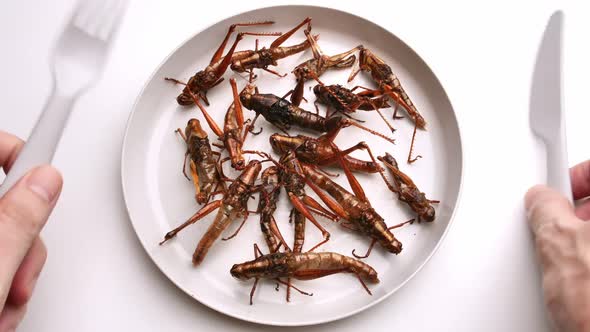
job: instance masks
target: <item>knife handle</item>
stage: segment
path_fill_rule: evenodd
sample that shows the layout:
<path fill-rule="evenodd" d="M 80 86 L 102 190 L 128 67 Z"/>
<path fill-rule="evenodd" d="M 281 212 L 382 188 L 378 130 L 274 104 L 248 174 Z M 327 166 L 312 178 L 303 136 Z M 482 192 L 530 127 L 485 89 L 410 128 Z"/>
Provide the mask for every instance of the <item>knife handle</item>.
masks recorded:
<path fill-rule="evenodd" d="M 565 139 L 565 134 L 559 142 L 555 142 L 547 143 L 547 182 L 548 186 L 558 191 L 566 197 L 571 202 L 573 202 L 570 174 L 568 164 L 567 149 Z"/>

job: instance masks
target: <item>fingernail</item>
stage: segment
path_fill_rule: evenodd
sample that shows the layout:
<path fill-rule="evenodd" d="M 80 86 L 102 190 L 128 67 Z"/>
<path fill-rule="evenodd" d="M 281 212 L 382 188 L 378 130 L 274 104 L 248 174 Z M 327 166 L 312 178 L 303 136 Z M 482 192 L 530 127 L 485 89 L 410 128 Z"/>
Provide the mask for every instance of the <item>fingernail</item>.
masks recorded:
<path fill-rule="evenodd" d="M 36 194 L 42 199 L 49 203 L 53 201 L 58 193 L 60 189 L 62 183 L 61 176 L 53 167 L 47 166 L 42 166 L 37 168 L 31 172 L 27 179 L 27 184 L 29 189 Z"/>

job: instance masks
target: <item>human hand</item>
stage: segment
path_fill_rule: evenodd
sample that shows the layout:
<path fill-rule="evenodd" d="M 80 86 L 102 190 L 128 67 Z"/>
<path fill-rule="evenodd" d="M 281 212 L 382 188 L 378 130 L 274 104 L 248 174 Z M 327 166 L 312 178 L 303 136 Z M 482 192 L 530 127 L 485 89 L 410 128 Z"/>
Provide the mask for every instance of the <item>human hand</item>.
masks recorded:
<path fill-rule="evenodd" d="M 543 279 L 543 288 L 546 305 L 553 320 L 559 331 L 590 331 L 590 224 L 586 222 L 590 217 L 590 200 L 575 208 L 568 200 L 555 190 L 540 185 L 532 188 L 527 192 L 525 199 L 528 220 L 534 236 L 537 254 L 542 269 Z M 570 171 L 574 201 L 590 196 L 590 160 L 573 167 Z"/>
<path fill-rule="evenodd" d="M 10 189 L 0 200 L 0 332 L 14 331 L 26 312 L 26 305 L 31 296 L 36 282 L 46 259 L 47 252 L 39 234 L 54 206 L 61 191 L 62 185 L 62 178 L 58 171 L 51 166 L 45 165 L 31 170 Z M 23 144 L 21 140 L 10 134 L 0 131 L 0 165 L 6 174 L 14 162 Z"/>

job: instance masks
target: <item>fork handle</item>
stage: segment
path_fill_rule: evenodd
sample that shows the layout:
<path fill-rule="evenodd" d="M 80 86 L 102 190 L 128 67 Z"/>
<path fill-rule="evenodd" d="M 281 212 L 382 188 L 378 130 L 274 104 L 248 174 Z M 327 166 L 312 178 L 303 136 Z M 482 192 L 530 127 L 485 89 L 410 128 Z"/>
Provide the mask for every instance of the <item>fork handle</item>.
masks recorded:
<path fill-rule="evenodd" d="M 564 136 L 562 139 L 556 142 L 547 143 L 547 182 L 548 186 L 558 191 L 566 197 L 571 202 L 573 203 L 571 182 L 569 172 L 568 164 L 567 149 Z"/>
<path fill-rule="evenodd" d="M 0 198 L 24 175 L 30 170 L 37 166 L 50 163 L 53 157 L 67 121 L 71 112 L 75 100 L 75 96 L 66 96 L 56 90 L 54 85 L 53 91 L 48 99 L 40 116 L 31 134 L 10 170 L 0 188 Z"/>

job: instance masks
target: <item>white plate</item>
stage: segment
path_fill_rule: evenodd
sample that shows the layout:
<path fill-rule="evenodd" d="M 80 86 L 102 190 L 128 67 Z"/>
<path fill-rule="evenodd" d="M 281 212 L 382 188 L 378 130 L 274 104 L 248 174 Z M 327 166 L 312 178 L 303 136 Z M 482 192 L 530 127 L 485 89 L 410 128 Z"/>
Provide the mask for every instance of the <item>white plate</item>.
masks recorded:
<path fill-rule="evenodd" d="M 439 81 L 419 56 L 403 42 L 386 30 L 362 18 L 333 9 L 305 6 L 288 6 L 258 9 L 229 18 L 206 29 L 188 40 L 172 53 L 159 67 L 141 92 L 129 121 L 122 152 L 122 179 L 125 199 L 131 220 L 142 245 L 161 271 L 176 285 L 198 301 L 218 311 L 243 320 L 271 325 L 310 325 L 336 320 L 359 312 L 381 301 L 405 284 L 425 263 L 435 251 L 449 227 L 461 187 L 462 171 L 462 148 L 457 121 L 449 99 Z M 260 282 L 251 307 L 248 300 L 252 282 L 242 282 L 232 278 L 229 271 L 232 264 L 253 259 L 252 243 L 256 242 L 265 247 L 260 231 L 258 215 L 251 216 L 239 235 L 230 241 L 217 241 L 200 267 L 192 267 L 191 256 L 198 241 L 214 217 L 214 213 L 181 233 L 173 240 L 162 246 L 158 245 L 164 234 L 192 215 L 199 207 L 194 200 L 193 186 L 180 173 L 186 146 L 172 130 L 184 127 L 190 117 L 203 118 L 194 108 L 180 108 L 174 100 L 181 88 L 162 80 L 166 76 L 185 80 L 206 65 L 231 23 L 272 19 L 277 22 L 274 26 L 248 29 L 254 31 L 286 31 L 308 16 L 313 16 L 313 32 L 321 34 L 319 42 L 324 52 L 329 55 L 345 51 L 361 43 L 382 57 L 400 78 L 408 93 L 428 122 L 428 132 L 418 132 L 415 151 L 425 157 L 411 166 L 405 162 L 413 127 L 408 119 L 396 120 L 395 146 L 355 128 L 344 129 L 335 142 L 341 147 L 346 148 L 361 140 L 367 141 L 379 156 L 388 151 L 398 159 L 401 169 L 409 174 L 429 198 L 442 200 L 436 208 L 436 222 L 409 225 L 394 232 L 405 248 L 399 256 L 389 254 L 377 247 L 366 261 L 378 271 L 381 283 L 369 286 L 374 294 L 370 297 L 353 276 L 341 274 L 310 281 L 296 281 L 297 286 L 315 294 L 311 298 L 293 292 L 291 302 L 285 303 L 284 286 L 278 294 L 272 282 Z M 389 191 L 377 175 L 358 175 L 373 205 L 390 226 L 413 217 L 410 210 Z M 364 253 L 370 241 L 324 219 L 320 220 L 332 234 L 332 239 L 320 249 L 349 255 L 354 248 Z M 208 109 L 218 123 L 222 124 L 224 113 L 231 102 L 231 89 L 227 79 L 234 73 L 228 70 L 225 81 L 207 93 L 212 106 Z M 258 70 L 259 78 L 256 82 L 261 91 L 281 95 L 294 87 L 295 81 L 291 74 L 282 79 Z M 264 132 L 256 137 L 250 136 L 246 144 L 247 148 L 271 151 L 267 136 L 276 130 L 261 118 L 257 123 L 264 127 Z M 292 240 L 292 226 L 287 222 L 289 207 L 283 191 L 276 219 L 285 237 Z M 291 71 L 294 66 L 312 57 L 310 50 L 280 61 L 275 69 L 282 73 Z M 356 115 L 366 121 L 366 125 L 385 133 L 387 129 L 376 113 L 360 112 Z M 321 79 L 328 84 L 345 83 L 350 70 L 329 70 Z M 308 222 L 304 251 L 321 239 L 320 233 Z M 367 73 L 360 73 L 351 85 L 372 85 Z M 309 103 L 301 106 L 313 111 L 313 93 L 308 89 L 315 84 L 307 83 L 305 90 Z M 253 48 L 255 37 L 247 36 L 237 49 Z M 295 44 L 304 40 L 303 31 L 298 31 L 285 45 Z M 268 45 L 273 37 L 261 37 L 261 45 Z M 343 175 L 335 180 L 348 187 Z M 238 78 L 238 89 L 242 88 L 246 81 Z M 237 220 L 226 233 L 232 232 L 238 224 Z M 355 156 L 367 159 L 366 155 L 358 151 Z M 246 117 L 252 117 L 253 112 L 245 110 Z M 253 199 L 250 208 L 255 209 L 256 203 Z"/>

